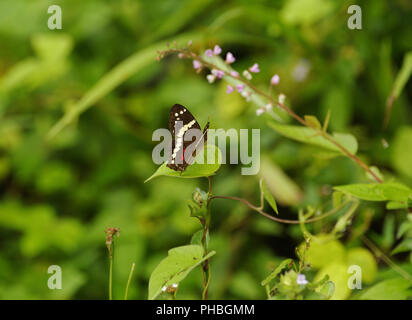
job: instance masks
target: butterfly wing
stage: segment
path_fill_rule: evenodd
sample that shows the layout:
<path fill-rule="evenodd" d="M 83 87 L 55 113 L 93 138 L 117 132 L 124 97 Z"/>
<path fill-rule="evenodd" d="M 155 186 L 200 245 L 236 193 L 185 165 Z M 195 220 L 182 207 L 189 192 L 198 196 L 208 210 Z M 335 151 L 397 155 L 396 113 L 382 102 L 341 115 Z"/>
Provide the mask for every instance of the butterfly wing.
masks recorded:
<path fill-rule="evenodd" d="M 202 130 L 199 124 L 189 110 L 183 106 L 179 104 L 175 104 L 170 110 L 169 123 L 169 129 L 172 134 L 172 142 L 171 155 L 168 162 L 167 166 L 172 169 L 176 171 L 184 171 L 191 162 L 195 155 L 195 151 L 192 155 L 191 159 L 184 159 L 184 153 L 185 149 L 194 141 L 195 141 L 196 137 L 193 137 L 192 140 L 185 141 L 185 136 L 186 132 L 190 129 L 195 129 Z M 207 124 L 203 133 L 203 140 L 206 141 L 207 137 L 207 130 L 210 124 Z M 177 158 L 181 161 L 176 161 Z"/>

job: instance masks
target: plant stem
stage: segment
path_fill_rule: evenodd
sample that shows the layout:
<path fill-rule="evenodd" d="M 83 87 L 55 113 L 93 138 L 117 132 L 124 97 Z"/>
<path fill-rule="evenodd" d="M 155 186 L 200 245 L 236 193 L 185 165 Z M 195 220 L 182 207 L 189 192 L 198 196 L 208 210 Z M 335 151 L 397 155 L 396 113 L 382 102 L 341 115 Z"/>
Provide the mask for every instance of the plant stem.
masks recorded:
<path fill-rule="evenodd" d="M 109 300 L 112 300 L 112 287 L 113 271 L 113 252 L 110 253 L 110 258 L 109 275 Z"/>
<path fill-rule="evenodd" d="M 131 281 L 135 266 L 135 263 L 132 263 L 131 269 L 129 275 L 126 287 L 125 292 L 124 300 L 127 300 L 129 286 L 130 286 Z"/>
<path fill-rule="evenodd" d="M 242 198 L 231 196 L 212 196 L 210 200 L 215 199 L 229 199 L 239 201 L 246 205 L 247 206 L 251 209 L 257 212 L 267 218 L 274 221 L 287 224 L 292 224 L 311 223 L 322 220 L 323 219 L 335 213 L 344 207 L 349 201 L 347 201 L 343 202 L 340 206 L 336 207 L 320 216 L 309 219 L 304 221 L 283 219 L 275 217 L 270 214 L 263 211 L 262 207 L 258 207 L 252 204 L 246 200 Z"/>
<path fill-rule="evenodd" d="M 286 112 L 292 117 L 304 126 L 313 129 L 318 134 L 322 136 L 326 139 L 332 143 L 344 153 L 348 157 L 358 164 L 364 170 L 370 174 L 378 183 L 383 183 L 383 180 L 361 160 L 353 154 L 331 136 L 326 131 L 319 129 L 313 127 L 304 119 L 295 113 L 285 105 L 277 101 L 269 94 L 264 93 L 263 91 L 258 88 L 254 86 L 248 81 L 240 77 L 236 77 L 224 70 L 223 70 L 214 64 L 207 61 L 200 56 L 192 52 L 187 49 L 170 49 L 163 52 L 163 54 L 178 53 L 183 53 L 189 58 L 193 60 L 197 60 L 210 69 L 217 69 L 223 71 L 226 76 L 239 81 L 244 84 L 257 94 L 265 98 L 270 101 L 272 105 L 276 105 L 280 108 Z"/>
<path fill-rule="evenodd" d="M 361 240 L 372 250 L 377 258 L 382 258 L 383 261 L 394 270 L 404 278 L 408 281 L 412 283 L 412 277 L 410 274 L 400 267 L 387 256 L 386 256 L 382 250 L 377 247 L 374 243 L 365 236 L 361 236 Z"/>
<path fill-rule="evenodd" d="M 207 235 L 209 231 L 210 222 L 211 218 L 211 213 L 210 204 L 212 197 L 212 181 L 211 177 L 208 177 L 209 187 L 208 193 L 207 208 L 207 215 L 203 226 L 204 228 L 202 239 L 202 244 L 204 251 L 204 255 L 207 255 L 208 251 L 207 239 Z M 208 295 L 209 285 L 211 280 L 210 259 L 207 259 L 202 265 L 203 281 L 204 289 L 202 295 L 202 300 L 208 300 Z"/>

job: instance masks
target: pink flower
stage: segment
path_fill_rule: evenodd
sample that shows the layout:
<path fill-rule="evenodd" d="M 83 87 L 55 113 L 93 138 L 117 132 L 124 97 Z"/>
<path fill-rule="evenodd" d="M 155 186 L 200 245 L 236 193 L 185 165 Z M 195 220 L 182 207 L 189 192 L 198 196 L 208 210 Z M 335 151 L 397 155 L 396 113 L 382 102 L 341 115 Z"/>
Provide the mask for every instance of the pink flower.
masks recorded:
<path fill-rule="evenodd" d="M 270 82 L 272 86 L 274 86 L 278 84 L 279 84 L 280 80 L 280 78 L 278 74 L 276 74 L 271 78 L 271 82 Z"/>
<path fill-rule="evenodd" d="M 270 103 L 266 105 L 265 108 L 265 109 L 269 111 L 270 110 L 273 108 L 272 104 Z"/>
<path fill-rule="evenodd" d="M 260 71 L 259 67 L 257 63 L 256 63 L 251 67 L 250 66 L 249 71 L 255 73 L 261 72 Z"/>
<path fill-rule="evenodd" d="M 236 59 L 235 58 L 231 52 L 227 52 L 226 56 L 226 60 L 224 61 L 228 64 L 232 64 L 231 63 L 235 62 Z"/>
<path fill-rule="evenodd" d="M 222 70 L 214 69 L 212 69 L 211 73 L 215 76 L 220 79 L 223 77 L 224 73 Z"/>
<path fill-rule="evenodd" d="M 198 60 L 193 60 L 193 68 L 197 70 L 197 69 L 201 68 L 202 65 L 201 64 Z"/>
<path fill-rule="evenodd" d="M 236 78 L 239 77 L 239 73 L 235 71 L 231 71 L 230 74 L 231 76 Z"/>
<path fill-rule="evenodd" d="M 235 89 L 231 86 L 229 85 L 228 84 L 226 93 L 229 94 L 233 92 L 234 90 Z"/>
<path fill-rule="evenodd" d="M 215 45 L 214 49 L 213 50 L 213 54 L 215 55 L 219 55 L 222 51 L 223 50 L 219 47 L 221 46 Z"/>
<path fill-rule="evenodd" d="M 238 92 L 242 92 L 243 88 L 244 90 L 244 85 L 243 84 L 239 84 L 235 86 L 237 87 L 236 88 Z"/>
<path fill-rule="evenodd" d="M 205 55 L 208 57 L 212 57 L 213 55 L 213 51 L 211 49 L 207 49 L 205 52 Z"/>

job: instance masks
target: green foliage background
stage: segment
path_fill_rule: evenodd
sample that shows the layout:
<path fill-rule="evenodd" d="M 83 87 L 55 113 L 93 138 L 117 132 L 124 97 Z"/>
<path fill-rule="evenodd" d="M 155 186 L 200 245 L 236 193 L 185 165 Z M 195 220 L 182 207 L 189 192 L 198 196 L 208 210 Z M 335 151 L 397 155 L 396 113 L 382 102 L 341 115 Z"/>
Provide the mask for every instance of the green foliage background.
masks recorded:
<path fill-rule="evenodd" d="M 203 127 L 209 117 L 217 128 L 260 128 L 262 158 L 260 176 L 241 176 L 239 166 L 223 165 L 214 178 L 214 194 L 236 195 L 257 203 L 259 198 L 259 178 L 263 177 L 278 203 L 279 213 L 282 218 L 297 219 L 297 209 L 309 205 L 316 207 L 330 200 L 331 186 L 369 182 L 363 170 L 348 158 L 340 157 L 331 159 L 317 156 L 313 146 L 299 144 L 276 133 L 267 123 L 265 116 L 256 117 L 256 107 L 235 94 L 227 95 L 224 82 L 209 85 L 203 75 L 196 75 L 190 62 L 173 57 L 157 62 L 156 51 L 175 40 L 184 46 L 191 39 L 195 50 L 200 52 L 217 44 L 237 57 L 236 68 L 242 70 L 257 62 L 262 70 L 252 79 L 256 85 L 266 89 L 271 75 L 278 73 L 281 79 L 279 90 L 286 94 L 289 106 L 298 114 L 313 114 L 323 120 L 331 110 L 330 127 L 332 131 L 352 133 L 358 140 L 360 157 L 366 162 L 378 166 L 385 176 L 412 186 L 412 153 L 411 82 L 407 84 L 394 105 L 388 129 L 382 130 L 386 102 L 406 53 L 412 49 L 412 4 L 406 0 L 387 1 L 373 0 L 357 1 L 363 11 L 363 30 L 348 30 L 346 8 L 356 1 L 308 0 L 274 1 L 218 0 L 118 1 L 84 0 L 59 1 L 31 0 L 0 1 L 0 299 L 107 299 L 108 259 L 104 230 L 110 226 L 120 227 L 120 237 L 116 239 L 114 275 L 114 298 L 122 298 L 131 263 L 137 263 L 129 294 L 129 299 L 146 299 L 150 274 L 171 248 L 187 244 L 200 226 L 197 220 L 190 217 L 186 201 L 197 186 L 207 190 L 207 180 L 161 177 L 142 184 L 157 169 L 151 158 L 153 130 L 167 126 L 168 109 L 176 102 L 188 106 Z M 273 223 L 239 203 L 228 200 L 215 200 L 212 205 L 210 247 L 217 252 L 211 261 L 213 274 L 209 297 L 215 299 L 262 299 L 267 296 L 260 283 L 284 258 L 295 258 L 295 249 L 303 240 L 300 227 Z M 323 273 L 329 274 L 337 287 L 335 298 L 406 298 L 411 296 L 406 280 L 380 259 L 372 259 L 360 237 L 364 233 L 398 265 L 411 274 L 410 239 L 398 253 L 390 253 L 407 233 L 407 227 L 396 237 L 400 225 L 406 221 L 406 209 L 388 211 L 382 202 L 362 202 L 352 225 L 341 239 L 330 242 L 311 258 L 313 269 L 306 274 L 309 279 L 320 279 Z M 347 265 L 363 260 L 365 288 L 376 284 L 372 291 L 345 292 Z M 196 269 L 181 283 L 177 297 L 199 299 L 201 292 L 200 270 Z M 62 5 L 64 30 L 49 31 L 47 27 L 47 7 L 53 4 Z M 63 290 L 49 290 L 47 268 L 55 263 L 63 269 Z M 313 234 L 325 231 L 338 220 L 336 216 L 308 227 Z M 48 141 L 45 136 L 64 114 L 69 124 Z M 302 82 L 294 78 L 296 66 L 310 66 L 309 74 Z M 389 143 L 388 149 L 382 146 L 382 137 Z"/>

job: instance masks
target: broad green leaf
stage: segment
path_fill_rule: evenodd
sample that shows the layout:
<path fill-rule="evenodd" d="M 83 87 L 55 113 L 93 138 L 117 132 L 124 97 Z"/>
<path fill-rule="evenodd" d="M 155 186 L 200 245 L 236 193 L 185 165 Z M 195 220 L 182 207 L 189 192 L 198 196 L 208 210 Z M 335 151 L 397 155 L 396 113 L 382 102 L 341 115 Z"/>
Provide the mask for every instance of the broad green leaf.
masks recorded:
<path fill-rule="evenodd" d="M 276 199 L 278 203 L 286 205 L 295 205 L 299 204 L 302 200 L 303 196 L 303 192 L 295 182 L 289 177 L 286 174 L 282 169 L 267 156 L 263 156 L 261 160 L 260 176 L 266 181 L 268 189 L 269 189 Z"/>
<path fill-rule="evenodd" d="M 262 286 L 264 286 L 268 284 L 274 279 L 275 279 L 280 272 L 293 262 L 293 260 L 291 259 L 287 259 L 283 261 L 282 261 L 278 267 L 272 272 L 270 273 L 268 277 L 264 279 L 261 283 Z"/>
<path fill-rule="evenodd" d="M 215 251 L 210 252 L 207 256 L 203 256 L 204 252 L 202 246 L 196 245 L 188 245 L 171 249 L 168 253 L 168 257 L 162 260 L 152 273 L 149 282 L 148 300 L 153 300 L 161 293 L 164 286 L 169 286 L 173 284 L 177 284 L 181 281 L 197 266 L 215 254 Z"/>
<path fill-rule="evenodd" d="M 221 162 L 221 153 L 219 148 L 211 144 L 207 144 L 199 153 L 196 157 L 194 163 L 188 166 L 185 171 L 182 172 L 173 170 L 168 167 L 166 162 L 161 165 L 152 176 L 149 177 L 145 182 L 145 183 L 151 180 L 156 177 L 161 176 L 167 176 L 183 178 L 191 178 L 206 177 L 214 175 L 216 171 L 220 168 Z M 215 161 L 209 165 L 206 160 L 208 152 L 214 152 L 215 157 Z M 200 159 L 204 159 L 203 164 L 195 162 Z"/>
<path fill-rule="evenodd" d="M 264 197 L 269 204 L 276 213 L 277 214 L 279 214 L 277 207 L 276 202 L 270 191 L 267 187 L 263 179 L 261 179 L 260 182 L 261 192 L 263 192 Z"/>
<path fill-rule="evenodd" d="M 337 240 L 329 240 L 322 236 L 317 238 L 313 238 L 311 242 L 310 241 L 310 246 L 306 253 L 306 261 L 310 263 L 314 268 L 319 268 L 327 265 L 331 263 L 331 261 L 339 262 L 344 260 L 345 254 L 345 250 L 342 244 Z M 305 246 L 305 243 L 301 244 Z"/>
<path fill-rule="evenodd" d="M 325 275 L 329 275 L 330 281 L 334 284 L 334 288 L 333 292 L 332 292 L 332 288 L 328 286 L 325 290 L 330 289 L 329 293 L 333 293 L 330 299 L 337 300 L 342 300 L 347 298 L 350 294 L 350 290 L 347 284 L 350 274 L 347 273 L 348 265 L 344 262 L 340 261 L 336 261 L 332 258 L 331 258 L 328 265 L 322 268 L 315 277 L 315 281 L 322 279 Z"/>
<path fill-rule="evenodd" d="M 386 280 L 379 283 L 366 290 L 360 297 L 361 300 L 405 300 L 409 294 L 407 289 L 412 285 L 410 282 L 402 278 L 396 278 L 392 279 Z"/>
<path fill-rule="evenodd" d="M 394 167 L 399 173 L 411 178 L 412 178 L 412 154 L 409 147 L 411 145 L 412 137 L 412 127 L 406 126 L 398 129 L 396 133 L 392 147 L 391 160 Z"/>
<path fill-rule="evenodd" d="M 342 154 L 345 154 L 337 146 L 316 132 L 318 131 L 311 128 L 301 126 L 287 125 L 280 124 L 270 120 L 269 124 L 274 130 L 283 135 L 291 139 L 296 140 L 300 142 L 309 144 Z M 356 154 L 358 146 L 357 140 L 353 135 L 344 133 L 334 133 L 332 136 L 336 141 L 344 147 L 352 154 Z"/>
<path fill-rule="evenodd" d="M 350 249 L 347 253 L 346 262 L 350 265 L 357 265 L 361 267 L 362 273 L 362 280 L 366 283 L 371 283 L 375 280 L 377 273 L 377 265 L 375 260 L 372 254 L 367 250 L 363 248 L 359 247 L 360 248 L 356 248 Z"/>
<path fill-rule="evenodd" d="M 334 187 L 334 189 L 343 192 L 348 193 L 358 198 L 363 200 L 374 201 L 386 201 L 390 200 L 395 201 L 407 201 L 409 196 L 412 194 L 412 190 L 408 187 L 404 185 L 397 183 L 372 183 L 370 184 L 353 184 Z"/>

